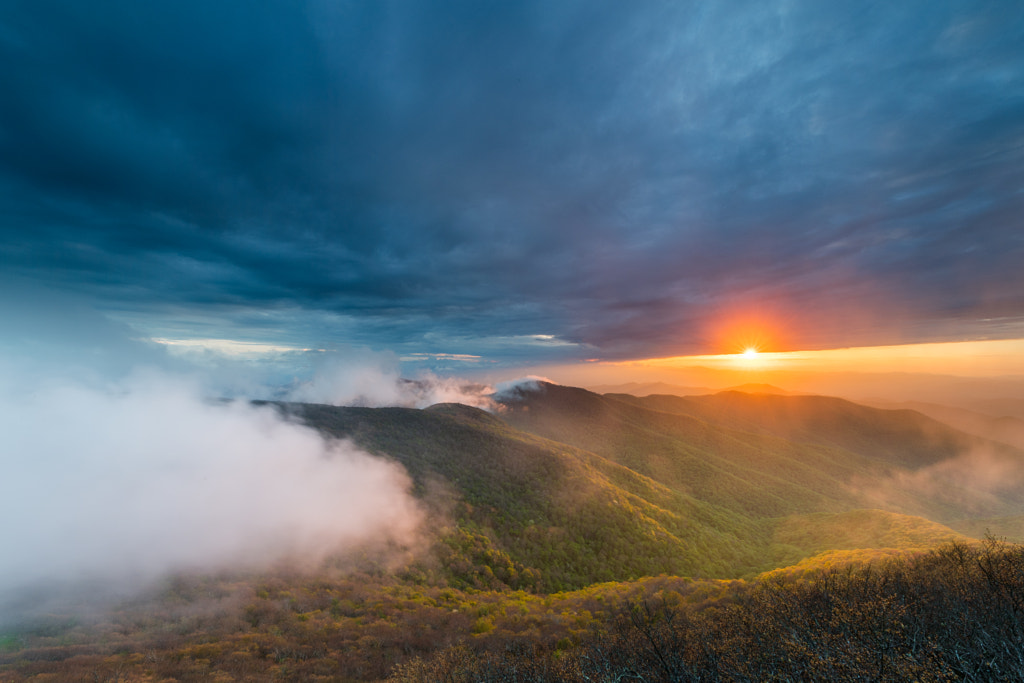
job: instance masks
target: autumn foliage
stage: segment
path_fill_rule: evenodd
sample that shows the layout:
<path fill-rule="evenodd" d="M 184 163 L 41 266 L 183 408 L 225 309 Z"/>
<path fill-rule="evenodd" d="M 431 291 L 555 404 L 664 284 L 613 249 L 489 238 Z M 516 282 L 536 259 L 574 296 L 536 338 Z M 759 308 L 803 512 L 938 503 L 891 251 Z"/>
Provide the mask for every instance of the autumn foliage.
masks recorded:
<path fill-rule="evenodd" d="M 713 603 L 695 604 L 676 591 L 666 590 L 621 604 L 616 613 L 568 651 L 518 648 L 472 654 L 461 644 L 425 660 L 415 660 L 397 667 L 393 678 L 402 681 L 899 681 L 1018 681 L 1024 679 L 1024 548 L 989 541 L 979 547 L 953 543 L 933 552 L 858 567 L 824 570 L 796 579 L 780 573 L 739 588 Z"/>
<path fill-rule="evenodd" d="M 790 681 L 823 680 L 1016 681 L 1024 678 L 1024 547 L 989 540 L 982 544 L 949 544 L 933 551 L 857 558 L 857 565 L 808 567 L 797 573 L 775 572 L 753 581 L 720 581 L 664 577 L 595 585 L 579 591 L 549 595 L 507 590 L 461 590 L 439 584 L 417 585 L 381 572 L 342 576 L 283 574 L 260 577 L 182 577 L 169 583 L 158 597 L 122 605 L 97 623 L 52 616 L 4 633 L 0 642 L 0 680 L 193 681 L 448 681 Z"/>

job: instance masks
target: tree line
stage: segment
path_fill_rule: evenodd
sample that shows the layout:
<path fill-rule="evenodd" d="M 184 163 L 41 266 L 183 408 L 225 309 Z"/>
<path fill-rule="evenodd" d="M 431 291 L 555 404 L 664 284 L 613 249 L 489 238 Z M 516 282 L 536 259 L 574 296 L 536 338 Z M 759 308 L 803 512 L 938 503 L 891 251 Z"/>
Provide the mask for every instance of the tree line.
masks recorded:
<path fill-rule="evenodd" d="M 504 648 L 474 649 L 470 643 L 459 643 L 429 658 L 417 658 L 395 667 L 391 681 L 512 682 L 581 681 L 1017 681 L 1024 680 L 1024 548 L 989 539 L 983 544 L 950 543 L 936 550 L 858 567 L 835 568 L 797 577 L 781 573 L 739 587 L 725 599 L 701 606 L 683 600 L 671 590 L 622 603 L 611 618 L 594 626 L 589 634 L 570 647 L 519 641 Z"/>

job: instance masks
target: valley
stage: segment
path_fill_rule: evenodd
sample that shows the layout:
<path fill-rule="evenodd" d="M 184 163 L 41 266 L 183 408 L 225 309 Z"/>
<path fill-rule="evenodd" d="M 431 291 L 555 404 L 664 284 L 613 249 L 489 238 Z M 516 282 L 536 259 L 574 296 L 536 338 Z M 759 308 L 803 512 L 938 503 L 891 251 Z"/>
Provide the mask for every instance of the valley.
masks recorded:
<path fill-rule="evenodd" d="M 904 605 L 892 614 L 831 615 L 865 638 L 894 619 L 938 639 L 936 589 L 1007 619 L 991 601 L 1020 582 L 1021 550 L 993 536 L 1020 537 L 1024 495 L 1024 452 L 907 408 L 882 409 L 830 397 L 735 391 L 693 396 L 604 394 L 533 380 L 496 395 L 491 411 L 446 402 L 423 409 L 342 407 L 307 403 L 262 403 L 291 420 L 402 466 L 426 520 L 416 543 L 363 544 L 315 568 L 282 566 L 259 573 L 177 574 L 141 595 L 88 614 L 54 608 L 0 624 L 0 680 L 382 680 L 507 680 L 495 674 L 531 662 L 538 680 L 586 680 L 588 667 L 600 658 L 607 671 L 652 666 L 636 658 L 659 641 L 679 657 L 655 663 L 647 680 L 676 680 L 674 670 L 716 670 L 724 680 L 759 680 L 752 655 L 741 665 L 735 654 L 753 646 L 750 618 L 781 629 L 798 615 L 787 608 L 811 610 L 815 590 L 862 596 L 868 606 Z M 953 670 L 937 649 L 886 662 L 910 676 Z M 826 655 L 796 655 L 786 640 L 772 646 L 808 676 Z M 834 679 L 863 670 L 836 633 L 821 641 L 851 668 Z M 700 653 L 672 642 L 683 637 L 704 644 Z M 920 609 L 907 607 L 916 593 L 932 596 Z M 731 641 L 732 654 L 714 648 Z"/>

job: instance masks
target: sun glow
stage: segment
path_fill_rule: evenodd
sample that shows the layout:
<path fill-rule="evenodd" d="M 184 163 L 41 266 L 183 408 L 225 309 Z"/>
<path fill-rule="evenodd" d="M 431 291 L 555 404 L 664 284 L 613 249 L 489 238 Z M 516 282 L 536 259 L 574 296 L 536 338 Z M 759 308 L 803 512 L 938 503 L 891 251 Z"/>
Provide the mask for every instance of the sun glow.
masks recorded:
<path fill-rule="evenodd" d="M 970 376 L 997 376 L 1024 375 L 1024 339 L 1012 339 L 918 344 L 795 351 L 764 351 L 753 345 L 747 345 L 733 353 L 645 359 L 629 362 L 634 366 L 677 368 L 701 366 L 708 368 L 730 368 L 771 371 L 836 372 L 910 372 Z"/>

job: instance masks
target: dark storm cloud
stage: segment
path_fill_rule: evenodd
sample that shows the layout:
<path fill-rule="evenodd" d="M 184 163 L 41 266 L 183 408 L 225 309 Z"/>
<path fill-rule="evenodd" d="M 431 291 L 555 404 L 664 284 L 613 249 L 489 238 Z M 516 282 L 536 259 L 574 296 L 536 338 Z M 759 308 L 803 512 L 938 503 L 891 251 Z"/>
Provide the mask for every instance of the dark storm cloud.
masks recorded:
<path fill-rule="evenodd" d="M 150 330 L 314 344 L 338 341 L 413 352 L 486 353 L 499 358 L 648 355 L 708 350 L 712 322 L 724 312 L 757 309 L 786 322 L 792 346 L 848 345 L 1006 334 L 1024 315 L 1024 50 L 1024 11 L 1010 3 L 818 3 L 368 2 L 79 3 L 38 0 L 6 3 L 0 11 L 0 212 L 0 264 L 13 275 L 93 295 L 99 303 Z M 980 319 L 1003 319 L 998 332 Z"/>

